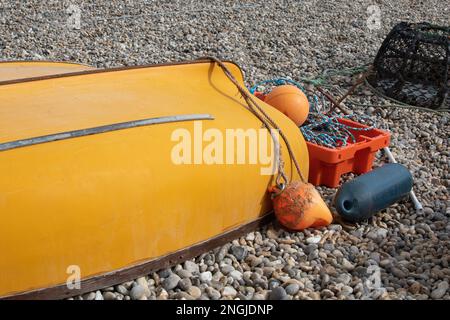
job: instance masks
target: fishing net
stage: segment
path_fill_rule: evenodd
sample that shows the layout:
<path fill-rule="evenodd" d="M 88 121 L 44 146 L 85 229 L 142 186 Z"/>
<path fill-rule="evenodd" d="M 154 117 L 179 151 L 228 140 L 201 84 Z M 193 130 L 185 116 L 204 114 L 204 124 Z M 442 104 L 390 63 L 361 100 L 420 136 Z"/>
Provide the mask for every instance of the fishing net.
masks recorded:
<path fill-rule="evenodd" d="M 449 89 L 450 75 L 450 27 L 443 27 L 425 23 L 413 24 L 402 22 L 394 27 L 382 44 L 374 61 L 374 72 L 368 79 L 370 84 L 387 96 L 394 99 L 410 105 L 434 109 L 448 109 L 450 105 Z"/>

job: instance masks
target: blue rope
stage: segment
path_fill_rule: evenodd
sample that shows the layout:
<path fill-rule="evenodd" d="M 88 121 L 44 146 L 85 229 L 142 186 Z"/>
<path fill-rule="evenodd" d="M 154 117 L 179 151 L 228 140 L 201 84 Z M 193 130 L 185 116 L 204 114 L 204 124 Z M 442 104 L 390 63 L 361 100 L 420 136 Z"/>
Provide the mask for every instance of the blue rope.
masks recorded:
<path fill-rule="evenodd" d="M 353 127 L 339 122 L 338 119 L 347 119 L 360 121 L 361 118 L 369 118 L 366 116 L 359 116 L 357 120 L 357 115 L 347 115 L 343 116 L 339 115 L 328 116 L 320 113 L 310 113 L 307 120 L 306 124 L 299 128 L 300 129 L 306 141 L 331 148 L 335 148 L 347 146 L 348 142 L 354 143 L 357 141 L 354 135 L 351 131 L 368 131 L 373 129 L 373 126 L 369 126 L 364 128 Z"/>
<path fill-rule="evenodd" d="M 349 126 L 339 122 L 338 119 L 347 119 L 354 120 L 359 122 L 364 119 L 368 119 L 368 116 L 344 115 L 346 116 L 336 115 L 328 116 L 320 111 L 320 105 L 325 106 L 326 104 L 324 95 L 319 96 L 314 93 L 308 94 L 304 87 L 296 81 L 286 78 L 276 78 L 259 82 L 250 89 L 250 93 L 254 94 L 259 87 L 268 85 L 275 86 L 290 84 L 295 86 L 304 92 L 308 99 L 310 110 L 306 123 L 300 129 L 306 141 L 330 148 L 335 148 L 344 147 L 350 142 L 355 143 L 356 139 L 352 131 L 368 131 L 374 128 L 372 125 L 366 128 L 358 128 Z M 316 81 L 322 81 L 325 79 L 319 79 Z M 353 72 L 355 70 L 349 70 Z"/>
<path fill-rule="evenodd" d="M 318 112 L 317 105 L 319 104 L 319 100 L 317 96 L 315 94 L 311 96 L 307 94 L 307 92 L 305 88 L 299 83 L 291 79 L 282 77 L 280 78 L 276 78 L 263 81 L 258 83 L 249 89 L 250 93 L 253 94 L 257 91 L 259 87 L 269 85 L 267 84 L 274 86 L 279 86 L 289 84 L 293 85 L 300 89 L 307 96 L 310 107 L 310 110 L 313 111 Z"/>
<path fill-rule="evenodd" d="M 349 119 L 359 121 L 369 118 L 367 116 L 345 115 L 346 116 L 336 115 L 328 116 L 320 112 L 319 106 L 321 105 L 326 106 L 325 98 L 322 94 L 320 103 L 318 95 L 314 93 L 308 94 L 304 87 L 299 83 L 291 79 L 285 78 L 275 78 L 259 82 L 248 90 L 253 94 L 258 90 L 259 87 L 268 85 L 277 86 L 289 84 L 294 85 L 304 92 L 308 99 L 310 106 L 310 111 L 306 123 L 300 129 L 306 141 L 331 148 L 336 148 L 346 146 L 348 142 L 355 143 L 356 139 L 354 135 L 351 131 L 368 131 L 373 129 L 373 126 L 362 128 L 353 127 L 340 123 L 337 119 Z"/>
<path fill-rule="evenodd" d="M 280 77 L 282 78 L 277 78 L 266 80 L 263 81 L 258 83 L 249 89 L 250 93 L 254 94 L 258 87 L 263 86 L 269 84 L 277 86 L 283 85 L 290 84 L 297 86 L 298 88 L 304 92 L 306 92 L 306 91 L 302 85 L 292 79 L 286 78 Z"/>

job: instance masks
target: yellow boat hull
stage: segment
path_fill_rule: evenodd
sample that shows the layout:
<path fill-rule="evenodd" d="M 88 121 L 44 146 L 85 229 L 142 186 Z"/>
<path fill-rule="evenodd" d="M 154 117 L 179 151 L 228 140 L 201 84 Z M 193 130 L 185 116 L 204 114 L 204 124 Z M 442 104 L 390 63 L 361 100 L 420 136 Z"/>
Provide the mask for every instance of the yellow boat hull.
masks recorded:
<path fill-rule="evenodd" d="M 191 255 L 173 255 L 224 234 L 234 234 L 233 230 L 256 221 L 272 210 L 266 189 L 273 183 L 273 176 L 261 174 L 261 165 L 255 164 L 177 164 L 173 162 L 173 131 L 184 128 L 193 137 L 201 124 L 203 132 L 213 127 L 223 133 L 229 128 L 260 129 L 262 123 L 244 107 L 244 103 L 237 90 L 217 65 L 203 61 L 180 64 L 86 71 L 76 75 L 50 77 L 39 81 L 26 81 L 0 86 L 1 105 L 0 110 L 0 209 L 2 222 L 0 226 L 0 297 L 37 293 L 35 297 L 70 296 L 91 290 L 96 278 L 103 287 L 127 280 L 133 273 L 125 273 L 114 278 L 115 272 L 132 269 L 162 258 L 168 266 Z M 306 179 L 308 172 L 308 156 L 306 144 L 296 125 L 280 112 L 261 102 L 262 106 L 279 125 L 289 139 Z M 106 128 L 110 125 L 191 114 L 211 115 L 211 119 L 181 121 L 125 127 L 93 133 L 84 129 Z M 280 141 L 286 172 L 290 178 L 298 178 L 284 144 Z M 64 288 L 74 269 L 80 271 L 81 288 Z M 235 64 L 226 63 L 243 86 L 242 72 Z M 38 295 L 48 289 L 49 295 Z"/>

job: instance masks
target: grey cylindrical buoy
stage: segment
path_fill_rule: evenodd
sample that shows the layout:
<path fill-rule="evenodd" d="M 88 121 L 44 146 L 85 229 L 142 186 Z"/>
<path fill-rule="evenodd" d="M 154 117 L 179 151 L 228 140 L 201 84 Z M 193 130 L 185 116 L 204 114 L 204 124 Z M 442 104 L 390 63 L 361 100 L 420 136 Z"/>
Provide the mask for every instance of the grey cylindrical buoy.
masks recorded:
<path fill-rule="evenodd" d="M 360 176 L 342 185 L 335 197 L 335 207 L 338 213 L 346 220 L 352 222 L 358 222 L 366 220 L 378 212 L 388 207 L 407 195 L 411 191 L 413 183 L 412 175 L 407 168 L 402 165 L 395 163 L 391 163 L 375 169 L 368 173 Z"/>

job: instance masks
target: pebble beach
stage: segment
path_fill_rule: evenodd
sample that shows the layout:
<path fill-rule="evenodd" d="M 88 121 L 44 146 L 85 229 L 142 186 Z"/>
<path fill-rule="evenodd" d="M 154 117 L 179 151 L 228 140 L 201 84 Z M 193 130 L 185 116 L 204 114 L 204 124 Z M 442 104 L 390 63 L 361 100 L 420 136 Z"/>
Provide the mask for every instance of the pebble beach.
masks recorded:
<path fill-rule="evenodd" d="M 328 227 L 288 233 L 275 222 L 184 263 L 114 286 L 70 298 L 77 300 L 93 300 L 238 299 L 242 300 L 395 299 L 417 300 L 436 299 L 450 299 L 450 195 L 450 112 L 437 113 L 393 106 L 393 102 L 377 95 L 367 85 L 361 85 L 345 102 L 347 108 L 357 114 L 368 116 L 381 128 L 391 131 L 391 150 L 397 161 L 410 169 L 414 179 L 414 190 L 424 209 L 417 212 L 410 200 L 405 199 L 382 211 L 366 222 L 355 224 L 348 224 L 337 219 Z M 101 68 L 191 60 L 204 56 L 213 56 L 236 62 L 244 71 L 246 83 L 249 87 L 262 80 L 284 76 L 294 79 L 319 77 L 326 70 L 351 68 L 371 64 L 383 40 L 394 25 L 401 21 L 426 22 L 449 26 L 450 7 L 448 2 L 439 0 L 421 1 L 400 0 L 374 1 L 267 0 L 263 1 L 151 1 L 25 1 L 17 2 L 0 0 L 0 60 L 49 60 L 78 62 Z M 355 76 L 342 74 L 329 78 L 332 93 L 339 95 L 351 86 Z M 331 209 L 336 189 L 318 187 L 319 191 Z M 389 160 L 380 152 L 374 164 L 377 168 Z M 373 26 L 369 17 L 377 14 L 379 9 L 380 24 Z M 348 174 L 341 179 L 345 181 L 355 176 Z M 75 15 L 79 14 L 79 23 L 73 21 Z"/>

